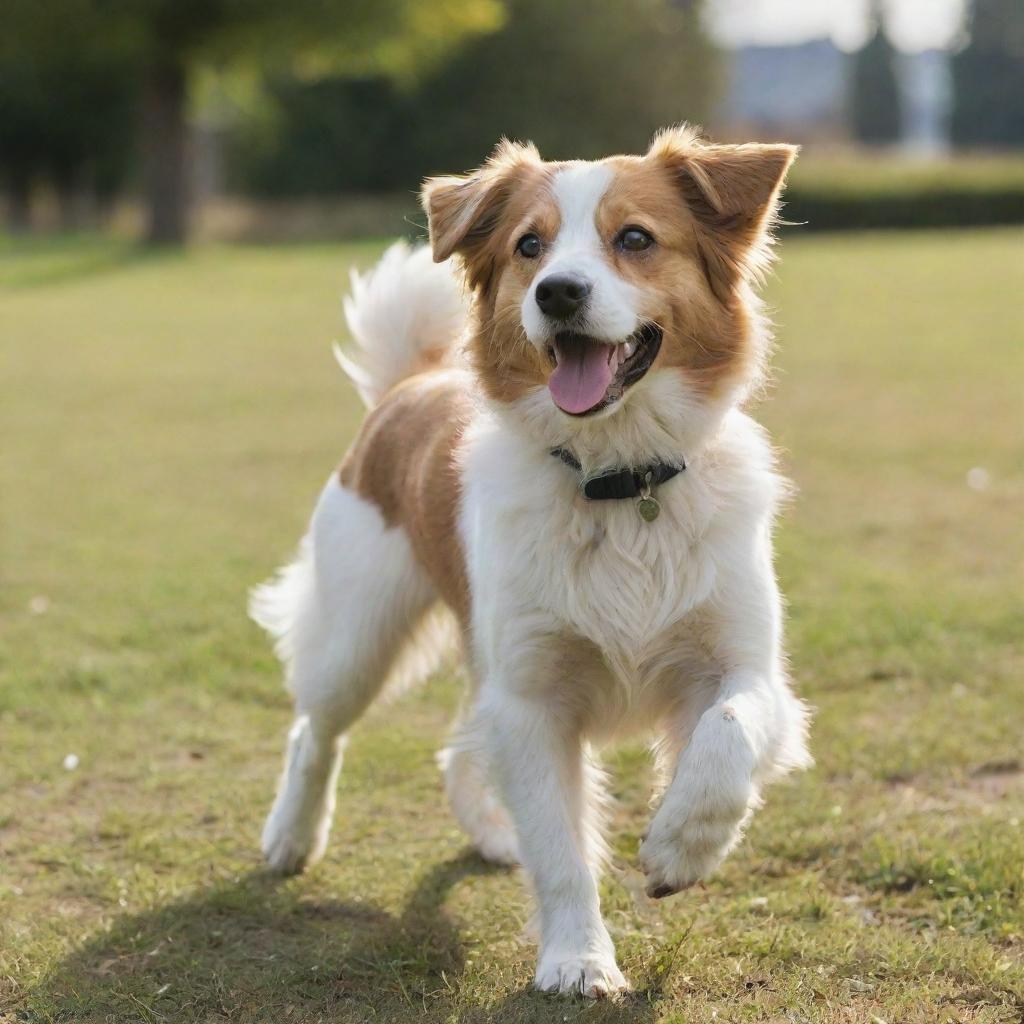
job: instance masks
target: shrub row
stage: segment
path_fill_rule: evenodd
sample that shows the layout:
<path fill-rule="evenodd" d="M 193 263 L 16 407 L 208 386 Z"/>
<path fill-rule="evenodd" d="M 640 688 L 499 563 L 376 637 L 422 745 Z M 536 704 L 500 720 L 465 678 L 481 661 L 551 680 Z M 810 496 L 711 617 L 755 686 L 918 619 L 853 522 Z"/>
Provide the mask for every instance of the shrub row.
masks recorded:
<path fill-rule="evenodd" d="M 933 163 L 900 161 L 894 158 L 834 160 L 805 159 L 798 162 L 785 195 L 784 220 L 796 233 L 859 230 L 948 228 L 1024 223 L 1024 157 L 976 159 L 963 158 Z M 238 203 L 214 203 L 203 211 L 203 234 L 211 237 L 259 240 L 356 238 L 425 235 L 424 216 L 417 203 L 415 183 L 403 188 L 390 180 L 384 183 L 360 183 L 361 187 L 305 197 L 243 198 Z M 397 179 L 404 182 L 412 176 L 407 173 Z"/>
<path fill-rule="evenodd" d="M 802 225 L 810 231 L 831 231 L 872 229 L 949 228 L 1024 223 L 1024 188 L 982 193 L 953 189 L 915 193 L 872 194 L 860 196 L 809 191 L 796 187 L 788 191 L 784 216 L 786 221 Z"/>
<path fill-rule="evenodd" d="M 901 161 L 894 158 L 824 162 L 809 160 L 802 166 L 798 163 L 786 194 L 785 221 L 803 224 L 808 231 L 876 229 L 944 228 L 1024 223 L 1024 159 L 1016 157 L 994 158 L 967 158 L 929 163 Z"/>

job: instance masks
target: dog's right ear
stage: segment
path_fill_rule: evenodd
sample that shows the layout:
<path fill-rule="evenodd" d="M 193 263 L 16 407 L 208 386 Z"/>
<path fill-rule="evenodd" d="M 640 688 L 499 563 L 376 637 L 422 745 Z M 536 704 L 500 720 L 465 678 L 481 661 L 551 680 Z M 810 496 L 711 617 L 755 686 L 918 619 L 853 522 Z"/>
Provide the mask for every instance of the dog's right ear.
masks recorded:
<path fill-rule="evenodd" d="M 450 176 L 430 178 L 423 184 L 421 201 L 428 218 L 430 243 L 435 262 L 441 262 L 454 255 L 460 255 L 465 263 L 471 284 L 475 287 L 481 283 L 481 276 L 474 268 L 511 194 L 527 169 L 540 163 L 539 153 L 533 145 L 516 143 L 503 139 L 486 162 L 477 171 L 465 176 Z"/>

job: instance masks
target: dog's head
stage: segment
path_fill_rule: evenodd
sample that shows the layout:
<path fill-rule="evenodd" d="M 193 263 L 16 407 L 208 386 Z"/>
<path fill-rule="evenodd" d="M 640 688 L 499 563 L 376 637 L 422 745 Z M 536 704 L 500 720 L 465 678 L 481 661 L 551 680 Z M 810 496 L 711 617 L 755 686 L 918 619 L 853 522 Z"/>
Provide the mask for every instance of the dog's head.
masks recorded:
<path fill-rule="evenodd" d="M 476 326 L 471 349 L 484 386 L 492 398 L 508 403 L 546 387 L 555 406 L 571 418 L 612 414 L 659 374 L 676 374 L 693 395 L 710 395 L 749 381 L 756 372 L 762 345 L 749 283 L 766 265 L 779 191 L 796 149 L 785 145 L 706 145 L 686 127 L 660 133 L 645 156 L 617 156 L 596 162 L 544 163 L 533 146 L 502 142 L 482 168 L 467 176 L 429 179 L 422 190 L 435 260 L 459 256 L 475 298 Z"/>

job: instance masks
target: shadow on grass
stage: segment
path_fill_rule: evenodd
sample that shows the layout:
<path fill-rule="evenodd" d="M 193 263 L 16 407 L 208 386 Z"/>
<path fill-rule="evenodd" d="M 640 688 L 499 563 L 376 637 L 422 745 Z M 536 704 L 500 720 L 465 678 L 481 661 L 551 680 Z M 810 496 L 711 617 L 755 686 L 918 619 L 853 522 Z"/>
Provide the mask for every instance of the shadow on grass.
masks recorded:
<path fill-rule="evenodd" d="M 0 247 L 0 290 L 14 291 L 27 290 L 100 276 L 132 266 L 185 259 L 185 250 L 149 247 L 136 242 L 93 236 L 68 236 L 8 243 Z"/>
<path fill-rule="evenodd" d="M 442 906 L 450 890 L 462 880 L 501 871 L 469 853 L 433 867 L 421 878 L 399 917 L 365 903 L 314 900 L 264 872 L 255 872 L 230 884 L 220 884 L 190 899 L 141 914 L 118 919 L 111 928 L 66 957 L 32 994 L 18 1020 L 67 1022 L 176 1021 L 286 1022 L 291 1021 L 451 1021 L 505 1024 L 572 1020 L 585 1012 L 587 1021 L 646 1022 L 654 1010 L 647 995 L 636 995 L 621 1003 L 592 1005 L 537 994 L 524 984 L 508 996 L 486 1003 L 460 990 L 466 957 L 458 926 Z"/>

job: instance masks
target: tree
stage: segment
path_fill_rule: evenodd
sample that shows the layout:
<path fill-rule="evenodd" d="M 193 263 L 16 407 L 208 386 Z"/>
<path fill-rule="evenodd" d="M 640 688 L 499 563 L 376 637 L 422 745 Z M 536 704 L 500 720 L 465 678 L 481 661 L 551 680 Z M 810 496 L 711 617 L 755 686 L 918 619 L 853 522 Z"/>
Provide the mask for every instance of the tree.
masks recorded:
<path fill-rule="evenodd" d="M 440 133 L 428 125 L 419 140 L 421 158 L 430 172 L 462 167 L 488 152 L 498 134 L 533 140 L 548 158 L 595 158 L 611 152 L 643 149 L 656 129 L 681 120 L 701 122 L 709 112 L 714 87 L 715 54 L 708 41 L 693 3 L 670 0 L 511 0 L 504 29 L 473 41 L 424 83 L 422 109 L 448 112 Z"/>
<path fill-rule="evenodd" d="M 550 157 L 592 157 L 644 148 L 655 129 L 680 120 L 701 121 L 709 111 L 714 84 L 715 54 L 702 31 L 695 3 L 676 0 L 509 0 L 504 27 L 468 41 L 457 53 L 406 89 L 380 78 L 336 78 L 313 84 L 286 80 L 271 83 L 268 92 L 278 112 L 271 125 L 250 122 L 236 142 L 234 166 L 245 185 L 267 194 L 414 190 L 425 175 L 479 164 L 501 135 L 534 141 Z"/>
<path fill-rule="evenodd" d="M 6 0 L 0 55 L 22 53 L 45 62 L 69 40 L 98 59 L 130 65 L 135 71 L 140 101 L 140 135 L 148 221 L 147 236 L 151 242 L 178 244 L 187 233 L 188 106 L 190 81 L 201 67 L 289 67 L 310 77 L 343 68 L 383 68 L 396 75 L 409 74 L 418 65 L 436 58 L 467 34 L 497 27 L 503 13 L 498 0 L 193 0 L 123 0 L 115 5 L 96 0 Z"/>
<path fill-rule="evenodd" d="M 952 60 L 954 95 L 952 135 L 955 145 L 996 148 L 1024 146 L 1024 8 L 1019 0 L 975 0 L 968 22 L 969 42 Z"/>
<path fill-rule="evenodd" d="M 54 186 L 64 227 L 75 227 L 79 197 L 87 193 L 97 201 L 109 197 L 121 182 L 129 163 L 126 141 L 132 131 L 134 92 L 131 77 L 123 65 L 93 58 L 87 50 L 56 47 L 43 58 L 0 48 L 0 175 L 6 187 L 9 226 L 13 231 L 29 227 L 29 209 L 33 185 L 44 179 Z"/>
<path fill-rule="evenodd" d="M 869 145 L 886 145 L 898 142 L 901 136 L 901 102 L 895 64 L 895 52 L 884 30 L 879 4 L 875 3 L 872 10 L 873 34 L 854 58 L 851 92 L 851 125 L 855 139 Z"/>

